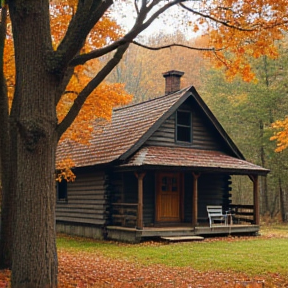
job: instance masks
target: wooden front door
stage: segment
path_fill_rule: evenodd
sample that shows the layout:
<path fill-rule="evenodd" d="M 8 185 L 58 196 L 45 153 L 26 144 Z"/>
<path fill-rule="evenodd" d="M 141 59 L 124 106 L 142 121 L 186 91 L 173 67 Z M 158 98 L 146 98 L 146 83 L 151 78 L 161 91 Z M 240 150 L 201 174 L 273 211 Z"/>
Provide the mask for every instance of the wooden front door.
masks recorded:
<path fill-rule="evenodd" d="M 161 222 L 180 222 L 180 178 L 178 173 L 162 173 L 157 175 L 157 184 L 156 213 L 156 221 Z"/>

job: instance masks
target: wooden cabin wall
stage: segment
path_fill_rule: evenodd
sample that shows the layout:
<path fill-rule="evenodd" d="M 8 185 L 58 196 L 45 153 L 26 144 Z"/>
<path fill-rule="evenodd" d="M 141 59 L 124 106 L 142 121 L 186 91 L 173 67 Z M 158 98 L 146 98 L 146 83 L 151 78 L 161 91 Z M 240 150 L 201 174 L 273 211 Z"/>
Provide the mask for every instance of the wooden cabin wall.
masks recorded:
<path fill-rule="evenodd" d="M 87 173 L 79 172 L 76 175 L 76 181 L 67 183 L 67 202 L 56 202 L 56 221 L 62 221 L 67 222 L 91 224 L 104 225 L 108 217 L 107 208 L 108 210 L 107 195 L 108 179 L 104 172 L 91 172 Z"/>
<path fill-rule="evenodd" d="M 158 130 L 155 131 L 147 141 L 146 143 L 147 145 L 164 146 L 175 146 L 175 114 L 173 114 L 160 126 Z"/>
<path fill-rule="evenodd" d="M 224 211 L 228 210 L 230 201 L 231 194 L 229 193 L 231 188 L 230 187 L 231 182 L 229 175 L 215 174 L 202 174 L 198 179 L 198 215 L 199 219 L 207 219 L 207 214 L 206 205 L 221 205 Z"/>
<path fill-rule="evenodd" d="M 219 151 L 224 151 L 226 146 L 224 142 L 213 125 L 208 121 L 207 117 L 199 107 L 197 103 L 193 99 L 189 99 L 181 105 L 179 109 L 192 111 L 192 143 L 176 143 L 175 139 L 176 121 L 175 113 L 168 118 L 151 136 L 146 142 L 148 145 L 163 146 L 181 146 L 190 147 L 195 149 L 199 149 Z"/>
<path fill-rule="evenodd" d="M 193 202 L 192 204 L 193 185 L 193 177 L 191 172 L 189 172 L 184 174 L 184 222 L 188 223 L 192 223 L 192 208 Z"/>
<path fill-rule="evenodd" d="M 120 172 L 118 173 L 114 173 L 111 179 L 112 188 L 110 197 L 112 203 L 118 203 L 116 202 L 125 203 L 138 203 L 138 181 L 136 177 L 133 172 Z M 154 223 L 155 219 L 155 172 L 147 172 L 143 180 L 143 218 L 144 226 L 148 226 Z"/>
<path fill-rule="evenodd" d="M 202 174 L 198 179 L 198 222 L 207 222 L 208 220 L 206 205 L 221 205 L 224 210 L 228 210 L 229 206 L 231 194 L 228 192 L 231 190 L 230 186 L 231 182 L 229 176 L 220 174 Z M 188 223 L 192 221 L 192 200 L 193 182 L 193 178 L 191 173 L 185 173 L 184 178 L 184 186 L 185 190 L 184 199 L 184 221 Z"/>
<path fill-rule="evenodd" d="M 123 191 L 124 197 L 123 199 L 125 203 L 138 203 L 138 181 L 134 173 L 132 172 L 125 172 L 123 175 Z"/>
<path fill-rule="evenodd" d="M 110 196 L 110 203 L 123 203 L 124 201 L 124 178 L 123 173 L 111 173 L 110 178 L 111 179 L 110 184 L 111 191 Z"/>
<path fill-rule="evenodd" d="M 155 221 L 155 172 L 147 172 L 144 178 L 143 183 L 143 218 L 144 226 L 151 226 Z"/>

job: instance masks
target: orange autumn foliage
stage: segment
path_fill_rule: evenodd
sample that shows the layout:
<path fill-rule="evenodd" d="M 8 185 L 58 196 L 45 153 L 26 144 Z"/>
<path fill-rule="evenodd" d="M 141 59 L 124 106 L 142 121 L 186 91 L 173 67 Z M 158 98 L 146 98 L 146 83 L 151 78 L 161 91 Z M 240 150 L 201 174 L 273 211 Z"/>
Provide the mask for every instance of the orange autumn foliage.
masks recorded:
<path fill-rule="evenodd" d="M 287 148 L 288 146 L 288 118 L 283 119 L 285 120 L 280 120 L 276 121 L 271 125 L 273 129 L 277 130 L 276 131 L 272 137 L 269 139 L 272 141 L 276 141 L 277 143 L 277 148 L 274 150 L 277 152 L 281 152 Z"/>
<path fill-rule="evenodd" d="M 258 58 L 264 55 L 274 59 L 279 55 L 276 46 L 274 45 L 275 41 L 283 38 L 283 31 L 287 29 L 287 24 L 285 20 L 287 13 L 287 0 L 257 0 L 255 1 L 245 0 L 238 2 L 234 0 L 217 0 L 209 2 L 210 8 L 207 9 L 208 1 L 201 1 L 203 7 L 205 7 L 204 14 L 209 16 L 203 17 L 199 17 L 197 25 L 205 28 L 202 34 L 209 38 L 210 47 L 214 47 L 214 53 L 205 53 L 217 67 L 226 67 L 226 75 L 228 80 L 232 80 L 235 75 L 240 75 L 244 81 L 248 82 L 254 79 L 255 75 L 251 69 L 249 62 L 250 57 Z M 213 19 L 217 19 L 217 21 L 211 24 Z"/>

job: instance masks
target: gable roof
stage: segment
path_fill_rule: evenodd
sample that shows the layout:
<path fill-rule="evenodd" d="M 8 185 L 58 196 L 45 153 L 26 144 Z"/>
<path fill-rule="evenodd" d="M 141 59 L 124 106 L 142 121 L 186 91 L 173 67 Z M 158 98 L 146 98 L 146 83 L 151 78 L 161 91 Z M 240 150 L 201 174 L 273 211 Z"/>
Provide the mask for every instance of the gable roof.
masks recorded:
<path fill-rule="evenodd" d="M 234 159 L 235 161 L 233 168 L 235 171 L 239 164 L 235 159 L 245 160 L 244 157 L 213 114 L 192 85 L 177 92 L 149 100 L 144 102 L 126 106 L 113 111 L 112 120 L 104 128 L 103 133 L 93 133 L 89 146 L 69 142 L 61 143 L 58 148 L 57 153 L 58 157 L 62 158 L 68 155 L 74 160 L 76 167 L 91 166 L 101 164 L 107 164 L 117 160 L 121 160 L 125 162 L 127 167 L 127 160 L 144 145 L 146 141 L 162 124 L 162 123 L 176 111 L 183 102 L 192 96 L 224 140 L 231 151 L 230 162 Z M 260 166 L 254 167 L 247 165 L 246 169 L 255 171 L 259 171 Z M 161 150 L 165 152 L 163 147 L 157 147 L 159 154 Z M 208 161 L 201 163 L 209 168 Z M 133 165 L 135 157 L 132 157 L 130 165 Z M 193 148 L 188 150 L 193 154 Z M 173 160 L 170 164 L 174 167 Z M 146 159 L 145 164 L 149 164 Z M 222 163 L 223 168 L 226 165 Z M 202 155 L 207 152 L 203 151 Z M 264 169 L 268 173 L 267 169 L 261 168 Z M 216 163 L 216 157 L 214 162 Z"/>
<path fill-rule="evenodd" d="M 106 124 L 102 133 L 93 133 L 89 146 L 73 143 L 67 141 L 59 145 L 57 153 L 60 159 L 65 155 L 69 155 L 74 161 L 77 167 L 89 166 L 108 163 L 118 159 L 124 160 L 141 146 L 145 139 L 159 127 L 162 118 L 164 120 L 170 115 L 169 111 L 179 100 L 183 99 L 182 103 L 189 95 L 189 87 L 172 94 L 149 100 L 141 103 L 126 106 L 113 111 L 111 122 Z"/>

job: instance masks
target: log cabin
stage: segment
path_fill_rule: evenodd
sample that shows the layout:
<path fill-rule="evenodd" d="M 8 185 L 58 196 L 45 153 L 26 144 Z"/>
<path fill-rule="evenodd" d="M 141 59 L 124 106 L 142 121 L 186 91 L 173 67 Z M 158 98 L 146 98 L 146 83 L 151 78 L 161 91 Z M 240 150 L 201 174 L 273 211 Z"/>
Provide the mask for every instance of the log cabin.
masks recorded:
<path fill-rule="evenodd" d="M 63 181 L 57 184 L 56 227 L 58 232 L 102 239 L 111 239 L 120 241 L 137 242 L 153 237 L 188 237 L 225 234 L 256 234 L 259 230 L 259 176 L 266 176 L 269 170 L 247 161 L 192 85 L 180 90 L 180 80 L 183 72 L 173 70 L 163 73 L 165 80 L 165 95 L 140 103 L 128 105 L 114 110 L 111 122 L 107 123 L 101 132 L 93 133 L 89 146 L 66 142 L 58 146 L 58 159 L 68 155 L 73 158 L 76 166 L 72 169 L 76 175 L 75 183 Z M 252 183 L 250 193 L 253 200 L 250 204 L 232 203 L 232 175 L 240 175 Z M 215 223 L 210 227 L 206 208 L 213 205 L 222 207 L 225 222 Z"/>

